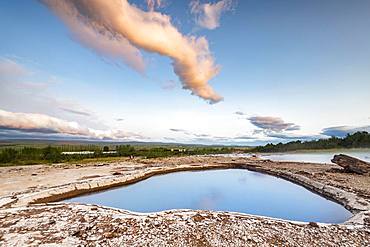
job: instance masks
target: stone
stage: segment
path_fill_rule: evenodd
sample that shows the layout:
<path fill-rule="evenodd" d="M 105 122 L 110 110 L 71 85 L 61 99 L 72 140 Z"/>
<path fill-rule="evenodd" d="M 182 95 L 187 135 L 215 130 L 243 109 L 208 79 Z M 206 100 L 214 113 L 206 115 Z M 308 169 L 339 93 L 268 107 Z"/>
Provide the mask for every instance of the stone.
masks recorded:
<path fill-rule="evenodd" d="M 343 167 L 346 172 L 351 172 L 359 174 L 365 174 L 370 172 L 370 163 L 361 160 L 344 154 L 340 154 L 338 155 L 334 155 L 333 159 L 331 161 L 336 164 L 342 167 Z"/>

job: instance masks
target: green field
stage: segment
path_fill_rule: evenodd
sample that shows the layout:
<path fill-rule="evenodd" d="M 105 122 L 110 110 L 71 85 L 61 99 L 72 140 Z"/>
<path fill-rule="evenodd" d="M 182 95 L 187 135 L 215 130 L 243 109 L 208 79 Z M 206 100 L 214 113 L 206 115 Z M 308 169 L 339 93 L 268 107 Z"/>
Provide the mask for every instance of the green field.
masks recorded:
<path fill-rule="evenodd" d="M 19 165 L 46 164 L 87 160 L 100 160 L 113 159 L 121 157 L 131 157 L 152 158 L 178 156 L 194 155 L 217 154 L 239 152 L 246 152 L 251 148 L 245 147 L 207 146 L 203 145 L 168 144 L 164 143 L 125 143 L 103 142 L 78 142 L 25 140 L 19 141 L 6 141 L 0 142 L 0 166 Z M 89 151 L 94 152 L 87 154 L 66 154 L 63 152 L 79 152 L 82 151 Z"/>

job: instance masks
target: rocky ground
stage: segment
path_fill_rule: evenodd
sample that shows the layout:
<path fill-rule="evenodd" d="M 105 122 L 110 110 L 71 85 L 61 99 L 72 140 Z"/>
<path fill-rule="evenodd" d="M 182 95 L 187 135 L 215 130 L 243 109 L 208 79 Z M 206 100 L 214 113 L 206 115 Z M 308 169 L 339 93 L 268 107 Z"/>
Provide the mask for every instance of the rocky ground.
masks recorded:
<path fill-rule="evenodd" d="M 31 210 L 27 208 L 8 209 L 0 212 L 2 240 L 8 246 L 51 246 L 56 243 L 68 246 L 75 246 L 79 245 L 86 246 L 350 246 L 370 246 L 370 232 L 365 229 L 350 229 L 344 226 L 336 225 L 299 224 L 252 216 L 223 212 L 195 211 L 170 211 L 147 215 L 133 213 L 95 206 L 77 205 L 67 205 L 34 206 Z"/>
<path fill-rule="evenodd" d="M 221 157 L 183 157 L 175 158 L 144 160 L 119 160 L 107 163 L 64 164 L 50 166 L 0 167 L 0 246 L 157 246 L 370 246 L 370 176 L 344 173 L 337 165 L 308 164 L 287 162 L 263 161 L 256 159 Z M 140 214 L 97 206 L 59 203 L 44 204 L 47 202 L 96 190 L 135 182 L 150 176 L 173 171 L 216 168 L 243 168 L 267 173 L 293 181 L 341 203 L 356 215 L 344 224 L 337 225 L 293 222 L 235 213 L 202 211 L 176 210 L 150 214 Z M 35 201 L 41 204 L 34 205 Z"/>

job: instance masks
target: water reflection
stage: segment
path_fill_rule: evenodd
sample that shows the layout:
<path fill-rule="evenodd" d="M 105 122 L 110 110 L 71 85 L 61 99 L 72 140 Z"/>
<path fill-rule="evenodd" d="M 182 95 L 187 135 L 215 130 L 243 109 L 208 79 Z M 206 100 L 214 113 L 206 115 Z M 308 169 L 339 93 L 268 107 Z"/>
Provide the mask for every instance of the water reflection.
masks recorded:
<path fill-rule="evenodd" d="M 339 154 L 340 153 L 345 154 L 361 159 L 365 161 L 370 162 L 370 149 L 347 149 L 345 150 L 340 150 L 318 151 L 313 151 L 285 153 L 269 154 L 261 155 L 262 158 L 274 160 L 279 161 L 293 161 L 302 162 L 323 163 L 331 163 L 331 160 L 335 154 Z"/>
<path fill-rule="evenodd" d="M 366 148 L 359 148 L 357 149 L 345 149 L 327 150 L 305 151 L 300 151 L 281 153 L 275 153 L 257 154 L 261 158 L 268 159 L 278 161 L 292 161 L 300 162 L 323 163 L 331 163 L 331 160 L 335 154 L 345 154 L 361 159 L 365 161 L 370 162 L 370 149 Z M 251 157 L 255 154 L 247 153 L 233 153 L 231 154 L 217 154 L 211 156 L 232 157 Z"/>
<path fill-rule="evenodd" d="M 223 197 L 222 192 L 217 190 L 214 190 L 207 194 L 200 195 L 200 198 L 196 199 L 196 200 L 194 204 L 194 208 L 196 208 L 208 210 L 215 210 L 222 199 Z"/>
<path fill-rule="evenodd" d="M 127 186 L 102 192 L 74 198 L 67 201 L 97 204 L 141 212 L 154 212 L 171 209 L 202 209 L 239 212 L 300 221 L 312 221 L 334 223 L 343 222 L 350 217 L 351 213 L 341 206 L 288 181 L 264 174 L 238 169 L 220 170 L 175 173 L 158 176 Z"/>

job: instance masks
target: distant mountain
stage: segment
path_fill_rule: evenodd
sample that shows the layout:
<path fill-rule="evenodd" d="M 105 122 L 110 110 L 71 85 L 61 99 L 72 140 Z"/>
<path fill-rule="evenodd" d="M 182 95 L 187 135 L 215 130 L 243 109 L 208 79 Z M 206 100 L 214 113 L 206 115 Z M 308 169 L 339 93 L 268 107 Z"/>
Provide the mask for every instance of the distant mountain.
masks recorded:
<path fill-rule="evenodd" d="M 88 139 L 80 140 L 81 139 L 76 140 L 72 140 L 50 139 L 2 139 L 0 142 L 0 146 L 28 145 L 34 145 L 32 144 L 43 145 L 97 145 L 101 146 L 106 145 L 111 146 L 120 145 L 143 146 L 161 146 L 165 147 L 174 146 L 178 147 L 179 146 L 190 146 L 194 147 L 198 146 L 200 147 L 204 146 L 221 147 L 228 146 L 226 145 L 217 145 L 195 144 L 188 144 L 173 142 L 169 143 L 165 142 L 151 142 L 129 141 L 119 141 L 119 142 L 108 140 L 86 140 Z"/>

